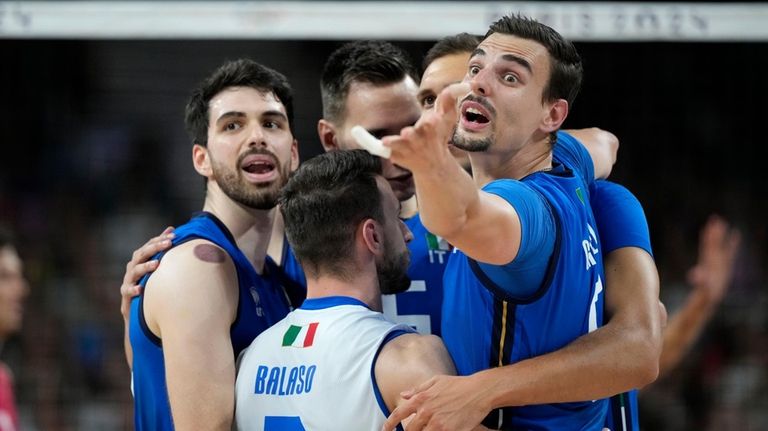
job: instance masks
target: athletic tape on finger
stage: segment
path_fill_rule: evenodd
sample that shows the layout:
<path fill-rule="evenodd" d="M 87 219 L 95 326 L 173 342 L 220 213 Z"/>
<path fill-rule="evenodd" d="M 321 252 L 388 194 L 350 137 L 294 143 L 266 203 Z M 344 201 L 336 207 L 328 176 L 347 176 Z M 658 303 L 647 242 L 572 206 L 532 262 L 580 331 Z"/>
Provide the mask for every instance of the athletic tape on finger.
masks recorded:
<path fill-rule="evenodd" d="M 350 131 L 353 137 L 362 148 L 372 154 L 380 157 L 389 159 L 391 155 L 391 149 L 383 145 L 381 141 L 372 135 L 364 128 L 361 126 L 357 125 L 352 127 Z"/>

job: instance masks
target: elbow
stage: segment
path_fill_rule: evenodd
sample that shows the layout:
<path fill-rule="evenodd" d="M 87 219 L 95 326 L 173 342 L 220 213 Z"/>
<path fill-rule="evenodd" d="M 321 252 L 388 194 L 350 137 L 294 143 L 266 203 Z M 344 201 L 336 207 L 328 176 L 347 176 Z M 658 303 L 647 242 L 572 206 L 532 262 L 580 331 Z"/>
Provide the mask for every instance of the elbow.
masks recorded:
<path fill-rule="evenodd" d="M 633 387 L 640 388 L 654 382 L 659 377 L 660 371 L 660 358 L 662 345 L 661 340 L 661 335 L 649 334 L 638 334 L 638 339 L 631 351 L 634 358 L 634 370 L 633 374 L 636 380 Z"/>
<path fill-rule="evenodd" d="M 620 145 L 618 137 L 612 133 L 608 131 L 596 128 L 595 129 L 595 134 L 598 138 L 598 140 L 601 144 L 602 152 L 604 159 L 604 163 L 600 163 L 604 172 L 596 173 L 599 178 L 607 178 L 610 174 L 614 165 L 617 160 L 619 147 Z"/>
<path fill-rule="evenodd" d="M 611 166 L 616 163 L 619 147 L 620 145 L 618 137 L 612 133 L 607 131 L 602 131 L 604 132 L 610 157 Z"/>

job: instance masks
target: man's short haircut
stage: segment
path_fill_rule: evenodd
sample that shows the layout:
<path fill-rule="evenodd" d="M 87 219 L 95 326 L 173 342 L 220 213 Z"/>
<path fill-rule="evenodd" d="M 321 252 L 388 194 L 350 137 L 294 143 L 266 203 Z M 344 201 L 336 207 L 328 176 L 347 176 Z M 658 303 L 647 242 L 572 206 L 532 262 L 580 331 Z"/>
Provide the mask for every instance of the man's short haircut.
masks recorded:
<path fill-rule="evenodd" d="M 513 35 L 522 38 L 532 40 L 541 44 L 548 50 L 551 60 L 551 68 L 549 80 L 543 92 L 543 100 L 548 101 L 559 99 L 565 99 L 572 106 L 581 86 L 583 75 L 583 67 L 581 58 L 573 44 L 552 28 L 530 18 L 519 15 L 507 15 L 493 23 L 486 34 L 485 38 L 494 33 Z"/>
<path fill-rule="evenodd" d="M 321 90 L 323 109 L 323 115 L 326 120 L 337 123 L 343 122 L 345 115 L 345 105 L 351 84 L 355 82 L 372 84 L 377 86 L 397 83 L 409 76 L 418 83 L 419 77 L 408 55 L 404 50 L 384 41 L 363 40 L 346 43 L 334 51 L 326 61 L 321 77 Z"/>
<path fill-rule="evenodd" d="M 307 275 L 315 278 L 320 275 L 332 275 L 348 279 L 353 275 L 349 263 L 354 257 L 354 240 L 357 227 L 364 219 L 371 218 L 383 224 L 383 211 L 380 192 L 375 178 L 381 174 L 381 160 L 362 150 L 328 152 L 315 157 L 302 164 L 283 189 L 279 201 L 280 208 L 284 219 L 286 236 Z"/>
<path fill-rule="evenodd" d="M 272 93 L 282 103 L 285 108 L 291 130 L 293 130 L 293 91 L 287 79 L 283 74 L 249 59 L 241 59 L 226 62 L 200 83 L 193 91 L 185 111 L 185 124 L 194 144 L 206 146 L 209 123 L 209 101 L 225 89 L 233 87 L 251 87 L 263 93 Z"/>
<path fill-rule="evenodd" d="M 422 72 L 426 70 L 429 65 L 435 60 L 442 57 L 455 54 L 466 53 L 471 53 L 475 50 L 482 39 L 480 36 L 464 32 L 445 37 L 437 41 L 427 52 L 422 63 Z"/>

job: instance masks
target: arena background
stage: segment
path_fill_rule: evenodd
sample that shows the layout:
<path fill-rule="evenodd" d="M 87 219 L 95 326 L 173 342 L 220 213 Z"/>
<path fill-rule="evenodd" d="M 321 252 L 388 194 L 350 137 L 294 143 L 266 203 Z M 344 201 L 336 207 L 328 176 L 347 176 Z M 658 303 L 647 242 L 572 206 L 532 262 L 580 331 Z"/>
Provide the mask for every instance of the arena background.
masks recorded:
<path fill-rule="evenodd" d="M 191 87 L 223 61 L 247 56 L 285 73 L 296 88 L 296 132 L 303 161 L 322 151 L 316 136 L 316 121 L 321 115 L 318 78 L 326 56 L 346 40 L 369 37 L 391 40 L 408 51 L 416 63 L 438 37 L 460 31 L 482 32 L 496 14 L 518 9 L 546 21 L 576 41 L 586 65 L 586 83 L 565 125 L 572 128 L 598 126 L 616 133 L 622 144 L 612 179 L 632 189 L 645 206 L 662 283 L 662 297 L 672 313 L 688 291 L 684 273 L 695 262 L 698 231 L 711 213 L 722 214 L 744 233 L 733 286 L 705 333 L 677 370 L 642 392 L 643 422 L 646 430 L 768 430 L 768 291 L 766 287 L 768 192 L 763 172 L 763 129 L 768 117 L 768 6 L 762 3 L 610 3 L 578 3 L 413 2 L 391 3 L 335 2 L 316 24 L 288 20 L 282 27 L 274 21 L 323 5 L 317 2 L 290 2 L 282 15 L 269 11 L 274 20 L 258 21 L 262 9 L 280 4 L 237 2 L 145 2 L 143 10 L 109 9 L 116 5 L 143 5 L 138 2 L 0 2 L 0 219 L 16 231 L 32 288 L 22 333 L 7 343 L 1 355 L 15 372 L 23 430 L 132 430 L 130 377 L 122 352 L 122 321 L 119 314 L 119 289 L 125 264 L 135 248 L 167 225 L 181 225 L 203 203 L 203 182 L 191 169 L 191 146 L 183 128 L 183 108 Z M 399 14 L 422 22 L 416 29 L 388 28 L 386 19 Z M 434 16 L 433 6 L 467 11 L 458 17 Z M 377 6 L 383 11 L 377 20 L 355 7 Z M 203 26 L 215 9 L 219 30 Z M 104 19 L 126 13 L 126 23 Z M 720 32 L 719 22 L 729 22 L 728 31 Z"/>

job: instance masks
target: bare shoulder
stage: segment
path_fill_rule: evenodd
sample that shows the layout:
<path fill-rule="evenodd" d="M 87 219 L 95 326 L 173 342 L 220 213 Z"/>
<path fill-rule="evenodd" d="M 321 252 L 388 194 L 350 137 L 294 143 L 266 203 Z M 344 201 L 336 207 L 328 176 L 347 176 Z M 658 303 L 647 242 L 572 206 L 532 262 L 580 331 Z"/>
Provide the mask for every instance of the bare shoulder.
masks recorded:
<path fill-rule="evenodd" d="M 173 286 L 187 286 L 185 289 L 199 285 L 203 285 L 212 281 L 226 281 L 236 277 L 235 268 L 231 258 L 226 251 L 217 245 L 209 241 L 201 239 L 196 239 L 177 246 L 168 251 L 161 261 L 157 269 L 147 283 L 151 286 L 163 286 L 163 288 L 173 288 Z"/>
<path fill-rule="evenodd" d="M 390 411 L 394 409 L 402 400 L 400 393 L 416 386 L 437 375 L 455 375 L 455 367 L 441 339 L 433 335 L 407 334 L 398 337 L 389 342 L 382 348 L 375 365 L 375 374 L 380 391 Z"/>
<path fill-rule="evenodd" d="M 237 305 L 238 280 L 236 270 L 230 256 L 220 247 L 206 240 L 198 239 L 182 244 L 169 250 L 160 262 L 158 268 L 148 280 L 144 293 L 144 311 L 146 320 L 153 332 L 158 333 L 163 320 L 170 320 L 174 321 L 185 316 L 202 316 L 215 309 L 226 322 L 234 319 Z"/>

